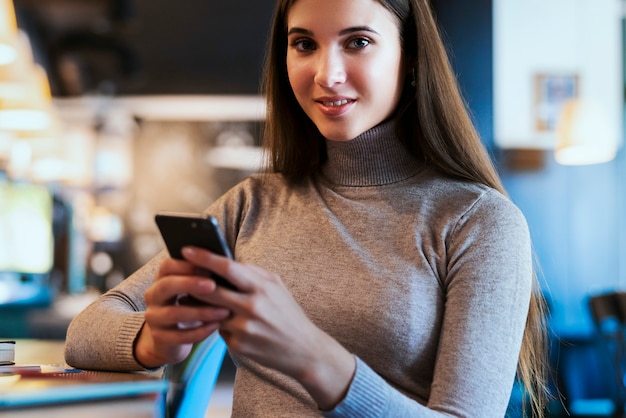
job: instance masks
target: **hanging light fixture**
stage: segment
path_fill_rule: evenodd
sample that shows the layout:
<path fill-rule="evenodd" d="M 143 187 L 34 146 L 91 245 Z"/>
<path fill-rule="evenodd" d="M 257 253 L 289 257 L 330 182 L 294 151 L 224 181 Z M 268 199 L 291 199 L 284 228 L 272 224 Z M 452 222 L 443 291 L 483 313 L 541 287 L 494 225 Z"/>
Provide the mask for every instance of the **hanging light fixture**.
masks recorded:
<path fill-rule="evenodd" d="M 15 43 L 18 53 L 17 59 L 10 64 L 0 67 L 0 130 L 15 131 L 34 131 L 48 129 L 52 121 L 53 109 L 50 88 L 47 75 L 44 68 L 34 62 L 29 40 L 26 34 L 19 31 Z"/>
<path fill-rule="evenodd" d="M 579 99 L 573 99 L 564 103 L 557 127 L 557 142 L 555 150 L 555 158 L 558 163 L 565 165 L 582 165 L 603 163 L 612 160 L 616 155 L 618 148 L 618 134 L 609 121 L 603 107 L 600 103 L 589 100 Z"/>
<path fill-rule="evenodd" d="M 12 131 L 22 131 L 43 130 L 49 128 L 52 122 L 52 106 L 50 89 L 46 72 L 41 66 L 35 64 L 31 69 L 27 75 L 26 80 L 22 81 L 20 85 L 15 85 L 14 95 L 8 95 L 0 98 L 0 129 Z"/>
<path fill-rule="evenodd" d="M 6 65 L 16 60 L 17 54 L 15 46 L 15 39 L 18 31 L 17 26 L 13 0 L 0 0 L 0 65 Z"/>

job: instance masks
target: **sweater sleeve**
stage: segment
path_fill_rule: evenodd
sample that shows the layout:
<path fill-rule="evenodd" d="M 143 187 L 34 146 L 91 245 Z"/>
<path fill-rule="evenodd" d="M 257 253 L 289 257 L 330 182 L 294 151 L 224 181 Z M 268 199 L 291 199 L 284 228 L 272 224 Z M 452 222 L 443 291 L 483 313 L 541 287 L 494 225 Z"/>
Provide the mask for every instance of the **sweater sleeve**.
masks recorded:
<path fill-rule="evenodd" d="M 151 284 L 161 261 L 166 255 L 163 251 L 117 286 L 101 296 L 72 320 L 67 332 L 65 347 L 65 360 L 71 366 L 82 369 L 120 371 L 146 370 L 143 366 L 136 361 L 133 354 L 133 344 L 144 322 L 144 314 L 145 308 L 144 293 Z"/>
<path fill-rule="evenodd" d="M 143 293 L 151 286 L 162 260 L 168 256 L 167 251 L 163 250 L 151 260 L 115 287 L 101 296 L 72 320 L 67 332 L 65 348 L 65 360 L 71 366 L 83 369 L 117 371 L 125 371 L 146 370 L 134 357 L 133 345 L 144 323 L 144 312 L 146 307 Z M 205 212 L 216 216 L 220 224 L 224 229 L 232 252 L 237 233 L 238 220 L 242 209 L 245 205 L 242 201 L 242 187 L 235 187 L 209 207 Z"/>
<path fill-rule="evenodd" d="M 434 375 L 429 398 L 424 406 L 397 390 L 361 360 L 357 358 L 357 369 L 346 396 L 336 408 L 324 415 L 331 418 L 354 417 L 504 417 L 515 377 L 519 353 L 527 315 L 532 285 L 532 262 L 529 233 L 524 217 L 512 203 L 495 193 L 487 193 L 459 218 L 446 240 L 447 253 L 445 258 L 446 276 L 441 278 L 445 294 L 445 309 Z"/>

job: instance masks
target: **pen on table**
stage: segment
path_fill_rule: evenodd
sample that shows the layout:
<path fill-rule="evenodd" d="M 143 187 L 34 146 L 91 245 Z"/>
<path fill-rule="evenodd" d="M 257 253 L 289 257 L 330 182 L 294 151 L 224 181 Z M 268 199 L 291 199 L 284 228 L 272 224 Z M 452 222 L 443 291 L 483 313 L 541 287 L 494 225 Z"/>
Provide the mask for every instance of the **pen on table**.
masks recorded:
<path fill-rule="evenodd" d="M 73 373 L 82 372 L 82 370 L 78 369 L 67 368 L 55 366 L 43 365 L 9 365 L 5 366 L 0 366 L 0 374 L 13 374 L 28 375 L 33 374 L 37 375 L 42 374 L 65 373 Z"/>

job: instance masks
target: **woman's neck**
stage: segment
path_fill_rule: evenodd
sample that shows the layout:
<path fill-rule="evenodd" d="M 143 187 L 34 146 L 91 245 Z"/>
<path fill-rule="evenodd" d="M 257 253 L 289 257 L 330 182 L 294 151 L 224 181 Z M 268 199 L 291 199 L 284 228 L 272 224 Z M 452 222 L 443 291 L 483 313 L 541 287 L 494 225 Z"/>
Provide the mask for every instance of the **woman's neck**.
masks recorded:
<path fill-rule="evenodd" d="M 401 181 L 413 176 L 423 168 L 424 164 L 411 155 L 401 142 L 396 133 L 394 120 L 381 124 L 348 141 L 326 141 L 328 159 L 322 167 L 322 174 L 333 183 L 345 186 L 372 186 L 389 184 Z"/>

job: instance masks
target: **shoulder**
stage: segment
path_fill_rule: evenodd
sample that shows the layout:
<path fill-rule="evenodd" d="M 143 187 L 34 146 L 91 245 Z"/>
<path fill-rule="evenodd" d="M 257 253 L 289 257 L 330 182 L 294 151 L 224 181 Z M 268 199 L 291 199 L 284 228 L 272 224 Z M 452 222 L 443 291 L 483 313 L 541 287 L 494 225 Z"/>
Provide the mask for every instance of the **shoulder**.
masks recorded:
<path fill-rule="evenodd" d="M 245 219 L 256 219 L 259 215 L 267 209 L 275 208 L 278 202 L 291 192 L 291 187 L 289 182 L 280 174 L 274 173 L 268 174 L 255 174 L 246 178 L 234 186 L 225 193 L 208 207 L 204 212 L 215 216 L 222 223 L 228 225 L 232 225 L 234 231 L 237 229 Z"/>
<path fill-rule="evenodd" d="M 249 176 L 237 184 L 225 193 L 217 202 L 232 202 L 239 204 L 261 201 L 272 200 L 277 196 L 288 193 L 291 187 L 290 183 L 281 174 L 275 173 L 267 174 L 254 174 Z"/>
<path fill-rule="evenodd" d="M 486 211 L 503 212 L 521 215 L 521 211 L 517 207 L 510 199 L 510 198 L 499 191 L 481 183 L 448 178 L 429 171 L 423 176 L 422 184 L 434 205 L 441 207 L 455 208 L 460 212 L 467 215 L 476 211 Z"/>
<path fill-rule="evenodd" d="M 444 177 L 430 170 L 424 174 L 420 184 L 424 197 L 427 201 L 428 209 L 435 219 L 443 219 L 452 229 L 457 231 L 461 228 L 477 228 L 485 231 L 491 229 L 495 232 L 505 229 L 526 233 L 527 225 L 525 217 L 521 211 L 510 198 L 499 191 L 483 184 Z"/>

